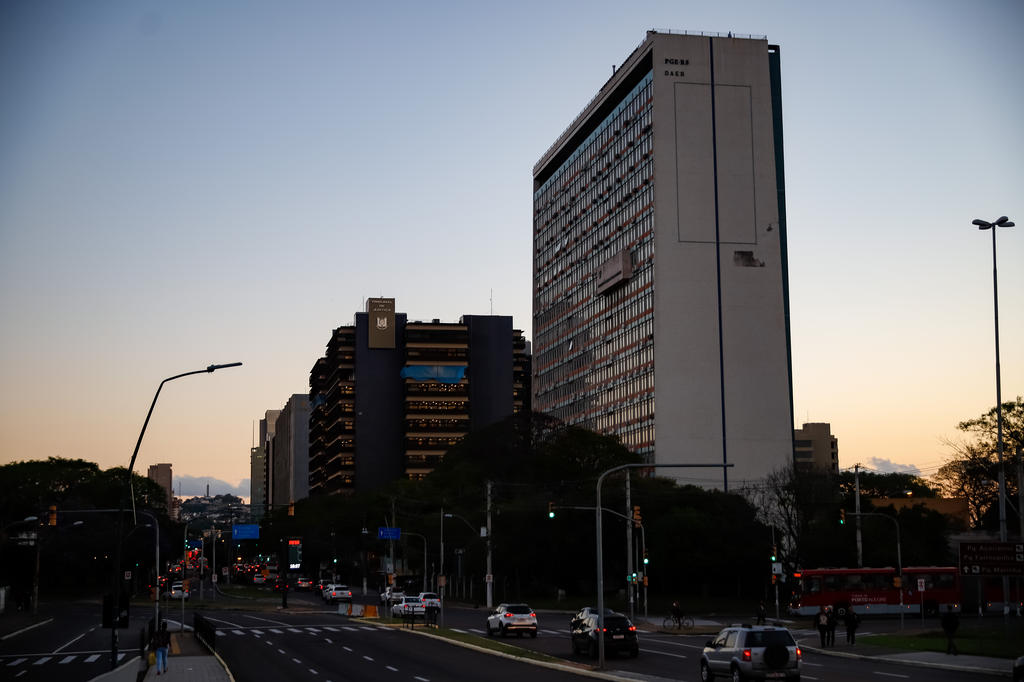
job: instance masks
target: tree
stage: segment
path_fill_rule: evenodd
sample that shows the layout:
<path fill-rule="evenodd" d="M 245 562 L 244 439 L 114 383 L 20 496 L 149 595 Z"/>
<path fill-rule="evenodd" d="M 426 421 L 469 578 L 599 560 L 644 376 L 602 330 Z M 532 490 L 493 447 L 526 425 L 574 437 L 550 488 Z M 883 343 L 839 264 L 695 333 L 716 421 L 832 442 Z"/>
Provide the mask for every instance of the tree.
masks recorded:
<path fill-rule="evenodd" d="M 867 471 L 861 471 L 858 475 L 851 471 L 839 472 L 837 481 L 839 491 L 843 496 L 851 498 L 856 494 L 857 483 L 854 479 L 859 478 L 859 489 L 862 497 L 876 498 L 898 498 L 910 495 L 915 498 L 937 498 L 937 491 L 923 478 L 907 473 L 879 473 Z"/>
<path fill-rule="evenodd" d="M 994 530 L 998 524 L 998 485 L 999 473 L 998 450 L 998 409 L 994 407 L 978 417 L 960 422 L 956 427 L 970 436 L 970 440 L 946 443 L 953 451 L 952 458 L 933 476 L 933 481 L 946 496 L 963 498 L 967 500 L 972 527 Z M 1020 395 L 1014 400 L 1002 402 L 1003 456 L 1007 495 L 1011 497 L 1017 494 L 1020 484 L 1017 467 L 1012 466 L 1024 446 L 1024 399 Z"/>

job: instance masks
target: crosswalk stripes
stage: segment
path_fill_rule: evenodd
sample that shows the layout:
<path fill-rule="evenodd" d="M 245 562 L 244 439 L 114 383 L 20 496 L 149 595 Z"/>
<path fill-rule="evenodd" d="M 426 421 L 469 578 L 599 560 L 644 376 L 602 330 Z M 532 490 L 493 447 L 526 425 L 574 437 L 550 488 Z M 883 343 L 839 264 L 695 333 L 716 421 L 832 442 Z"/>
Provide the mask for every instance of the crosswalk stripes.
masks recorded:
<path fill-rule="evenodd" d="M 97 662 L 102 658 L 106 660 L 106 654 L 81 652 L 72 654 L 54 655 L 38 655 L 20 656 L 10 659 L 0 658 L 0 666 L 15 668 L 23 665 L 28 666 L 44 666 L 50 663 L 61 665 L 69 665 L 75 663 L 82 663 L 89 664 Z M 126 652 L 119 652 L 117 662 L 122 661 L 126 656 Z"/>

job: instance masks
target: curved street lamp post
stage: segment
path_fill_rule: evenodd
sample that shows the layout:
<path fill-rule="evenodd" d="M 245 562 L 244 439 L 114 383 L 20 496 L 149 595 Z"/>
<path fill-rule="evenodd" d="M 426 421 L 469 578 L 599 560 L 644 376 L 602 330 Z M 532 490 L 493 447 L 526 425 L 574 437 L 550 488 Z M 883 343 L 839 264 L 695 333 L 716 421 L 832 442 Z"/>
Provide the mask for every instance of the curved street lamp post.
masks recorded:
<path fill-rule="evenodd" d="M 125 507 L 133 469 L 145 432 L 164 383 L 187 376 L 205 373 L 211 373 L 219 369 L 241 366 L 242 362 L 223 364 L 211 364 L 207 368 L 183 373 L 169 377 L 161 381 L 155 394 L 141 430 L 128 467 L 126 471 L 125 480 L 122 491 L 117 527 L 111 601 L 112 605 L 111 650 L 111 670 L 116 669 L 118 654 L 118 630 L 117 626 L 121 610 L 120 598 L 121 594 L 121 547 L 123 528 L 123 515 Z"/>

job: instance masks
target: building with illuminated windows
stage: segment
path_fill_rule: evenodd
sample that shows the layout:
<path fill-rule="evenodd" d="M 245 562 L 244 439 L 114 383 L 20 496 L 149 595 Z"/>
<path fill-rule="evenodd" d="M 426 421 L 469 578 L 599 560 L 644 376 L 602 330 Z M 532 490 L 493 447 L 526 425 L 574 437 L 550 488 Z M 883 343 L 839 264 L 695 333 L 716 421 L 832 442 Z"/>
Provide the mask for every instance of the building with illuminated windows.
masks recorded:
<path fill-rule="evenodd" d="M 309 481 L 311 495 L 337 493 L 376 488 L 399 478 L 419 479 L 430 473 L 448 450 L 470 432 L 530 408 L 530 349 L 521 331 L 513 329 L 511 317 L 466 315 L 457 322 L 409 321 L 404 313 L 395 313 L 393 299 L 368 299 L 367 312 L 357 313 L 353 325 L 335 328 L 324 355 L 310 371 Z"/>
<path fill-rule="evenodd" d="M 732 464 L 732 468 L 655 470 L 657 474 L 728 490 L 743 486 L 794 460 L 779 49 L 762 38 L 650 32 L 533 168 L 533 409 L 598 432 L 613 435 L 652 464 Z"/>

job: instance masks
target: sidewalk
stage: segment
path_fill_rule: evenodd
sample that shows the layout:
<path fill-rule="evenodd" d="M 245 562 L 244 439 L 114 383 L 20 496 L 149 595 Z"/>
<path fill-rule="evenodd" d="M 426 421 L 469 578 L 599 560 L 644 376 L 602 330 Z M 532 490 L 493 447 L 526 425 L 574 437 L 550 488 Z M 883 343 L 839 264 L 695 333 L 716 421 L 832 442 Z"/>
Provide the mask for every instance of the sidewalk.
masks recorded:
<path fill-rule="evenodd" d="M 914 666 L 959 671 L 998 676 L 1008 677 L 1012 675 L 1013 660 L 991 657 L 964 655 L 953 656 L 938 652 L 918 652 L 900 651 L 868 644 L 859 644 L 851 645 L 839 640 L 845 633 L 837 633 L 836 646 L 821 648 L 818 634 L 793 632 L 803 650 L 817 654 L 848 658 L 869 659 Z"/>
<path fill-rule="evenodd" d="M 209 653 L 194 637 L 190 631 L 185 633 L 172 633 L 170 651 L 167 664 L 167 672 L 158 676 L 155 665 L 150 667 L 144 679 L 171 682 L 182 680 L 201 682 L 233 682 L 233 678 L 222 665 L 218 657 Z"/>

